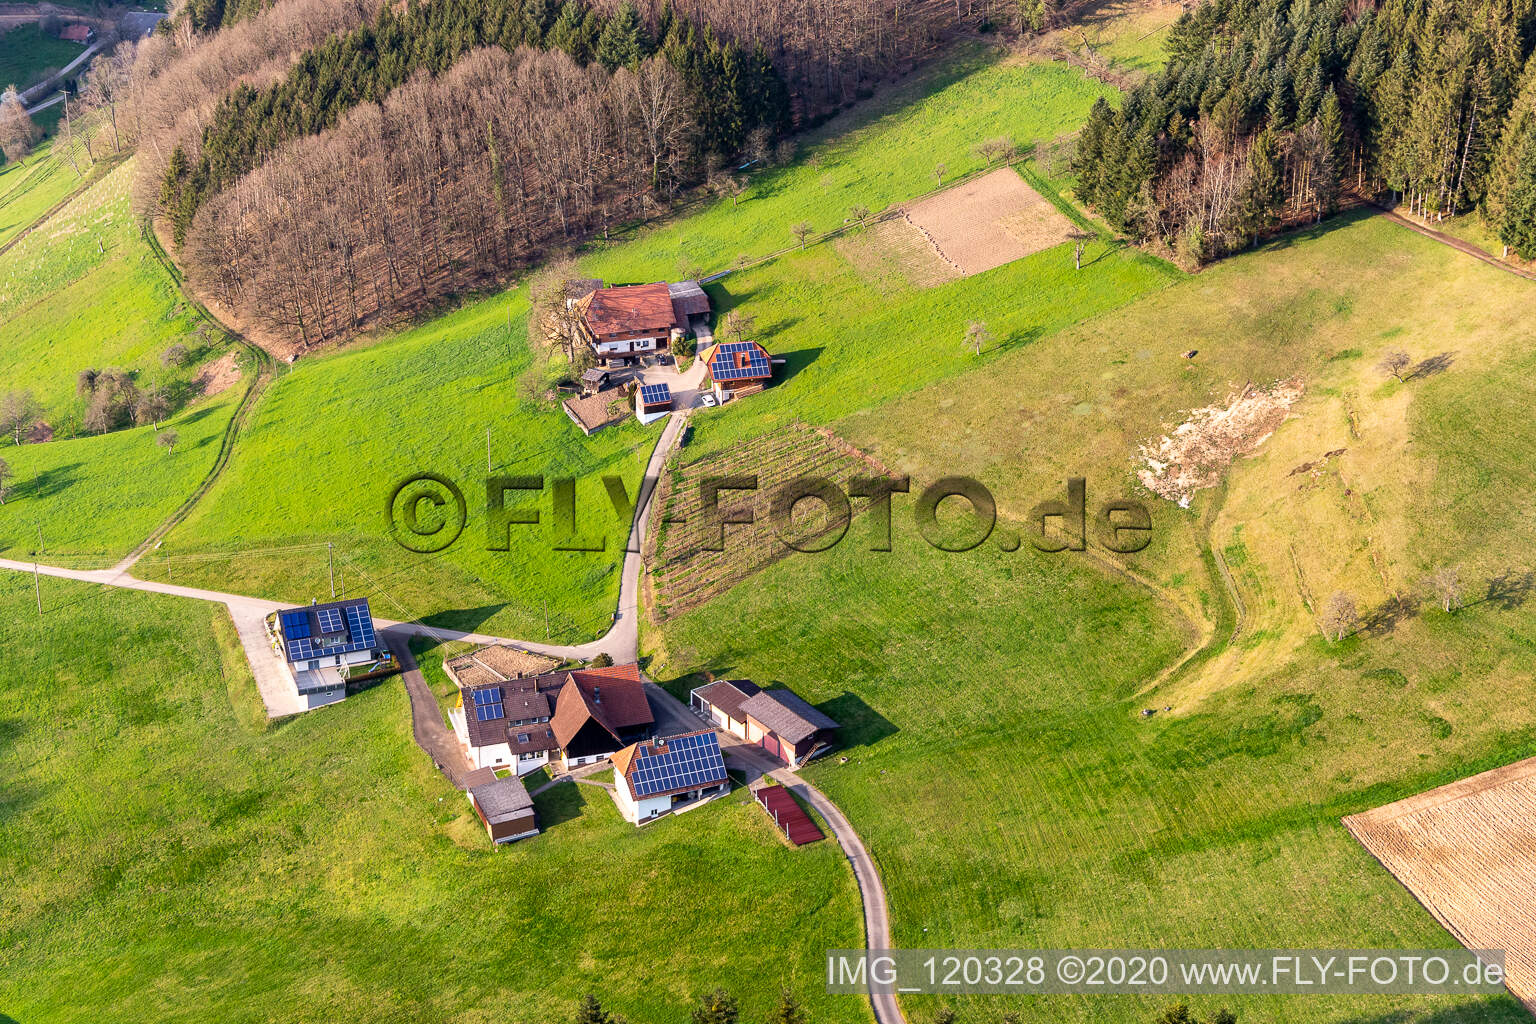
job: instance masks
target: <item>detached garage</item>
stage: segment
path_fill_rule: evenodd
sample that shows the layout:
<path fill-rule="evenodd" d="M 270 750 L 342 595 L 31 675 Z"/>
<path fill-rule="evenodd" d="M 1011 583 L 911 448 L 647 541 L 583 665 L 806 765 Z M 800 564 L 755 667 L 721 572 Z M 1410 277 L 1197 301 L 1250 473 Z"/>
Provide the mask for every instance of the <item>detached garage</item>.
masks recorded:
<path fill-rule="evenodd" d="M 838 724 L 786 687 L 764 690 L 748 680 L 719 680 L 690 692 L 690 704 L 696 714 L 729 733 L 759 746 L 791 767 L 796 767 L 830 747 Z"/>

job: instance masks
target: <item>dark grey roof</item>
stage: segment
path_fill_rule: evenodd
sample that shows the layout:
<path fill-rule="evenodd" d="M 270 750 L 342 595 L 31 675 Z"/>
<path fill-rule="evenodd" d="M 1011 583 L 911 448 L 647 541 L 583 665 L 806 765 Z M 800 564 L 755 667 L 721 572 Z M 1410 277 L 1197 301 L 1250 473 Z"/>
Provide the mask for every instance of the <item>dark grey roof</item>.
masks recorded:
<path fill-rule="evenodd" d="M 742 706 L 747 699 L 760 692 L 760 688 L 749 680 L 720 680 L 697 689 L 701 698 L 713 707 L 718 708 L 734 719 L 742 720 Z"/>
<path fill-rule="evenodd" d="M 593 367 L 585 371 L 581 377 L 582 381 L 593 383 L 600 383 L 609 377 L 609 371 L 598 367 Z"/>
<path fill-rule="evenodd" d="M 710 299 L 696 280 L 668 284 L 669 295 L 679 320 L 684 320 L 688 317 L 707 314 L 711 311 Z"/>
<path fill-rule="evenodd" d="M 488 823 L 495 824 L 524 816 L 533 806 L 533 801 L 520 779 L 514 775 L 504 778 L 497 778 L 479 785 L 472 785 L 469 791 L 475 803 Z"/>
<path fill-rule="evenodd" d="M 792 743 L 799 743 L 819 730 L 838 728 L 838 724 L 788 689 L 763 690 L 742 703 L 741 709 L 780 737 Z"/>

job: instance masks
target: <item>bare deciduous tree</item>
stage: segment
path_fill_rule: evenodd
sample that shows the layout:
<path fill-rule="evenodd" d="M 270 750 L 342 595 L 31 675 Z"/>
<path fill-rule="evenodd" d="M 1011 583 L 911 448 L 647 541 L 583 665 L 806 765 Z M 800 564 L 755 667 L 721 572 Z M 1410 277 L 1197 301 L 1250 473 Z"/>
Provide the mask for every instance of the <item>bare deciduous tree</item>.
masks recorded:
<path fill-rule="evenodd" d="M 947 173 L 947 164 L 940 162 L 935 165 L 933 173 L 935 175 L 938 187 L 942 187 L 944 178 Z"/>
<path fill-rule="evenodd" d="M 152 424 L 158 429 L 161 421 L 170 413 L 170 402 L 163 390 L 156 388 L 151 388 L 140 393 L 134 408 L 134 419 L 139 425 Z"/>
<path fill-rule="evenodd" d="M 733 309 L 726 313 L 721 323 L 721 333 L 735 341 L 739 342 L 745 340 L 751 336 L 755 329 L 756 319 L 754 315 L 744 313 L 739 309 Z"/>
<path fill-rule="evenodd" d="M 813 233 L 815 229 L 811 223 L 807 221 L 801 221 L 792 226 L 790 231 L 798 240 L 802 251 L 806 246 L 808 237 Z"/>
<path fill-rule="evenodd" d="M 870 216 L 870 211 L 867 206 L 860 204 L 856 204 L 850 208 L 850 218 L 857 223 L 860 227 L 864 226 L 865 222 Z"/>
<path fill-rule="evenodd" d="M 1385 354 L 1378 365 L 1380 372 L 1395 378 L 1400 382 L 1405 381 L 1404 373 L 1412 363 L 1411 357 L 1405 352 L 1401 350 L 1391 350 Z"/>
<path fill-rule="evenodd" d="M 992 335 L 984 321 L 969 321 L 965 333 L 966 346 L 973 349 L 975 354 L 979 356 L 985 344 L 992 340 Z"/>
<path fill-rule="evenodd" d="M 175 447 L 179 440 L 179 436 L 175 430 L 167 430 L 157 433 L 157 443 L 169 453 L 173 453 Z"/>
<path fill-rule="evenodd" d="M 16 445 L 23 444 L 25 431 L 33 425 L 40 413 L 40 407 L 30 390 L 12 390 L 0 398 L 0 431 L 11 434 Z"/>
<path fill-rule="evenodd" d="M 42 134 L 31 119 L 14 86 L 9 86 L 0 97 L 0 149 L 9 161 L 22 161 Z"/>
<path fill-rule="evenodd" d="M 1082 262 L 1087 242 L 1093 239 L 1095 235 L 1085 232 L 1075 231 L 1070 233 L 1068 237 L 1074 242 L 1074 251 L 1075 269 L 1080 271 L 1082 267 Z"/>
<path fill-rule="evenodd" d="M 1343 591 L 1337 591 L 1330 598 L 1324 609 L 1319 623 L 1326 639 L 1332 642 L 1339 642 L 1353 632 L 1358 626 L 1359 621 L 1358 610 L 1352 597 Z"/>
<path fill-rule="evenodd" d="M 1444 566 L 1431 573 L 1425 580 L 1426 588 L 1445 612 L 1452 612 L 1462 607 L 1464 602 L 1464 597 L 1459 574 L 1459 566 Z"/>
<path fill-rule="evenodd" d="M 997 161 L 1006 162 L 1012 159 L 1016 154 L 1016 146 L 1009 136 L 999 136 L 985 141 L 977 145 L 976 150 L 977 155 L 982 157 L 988 167 Z"/>

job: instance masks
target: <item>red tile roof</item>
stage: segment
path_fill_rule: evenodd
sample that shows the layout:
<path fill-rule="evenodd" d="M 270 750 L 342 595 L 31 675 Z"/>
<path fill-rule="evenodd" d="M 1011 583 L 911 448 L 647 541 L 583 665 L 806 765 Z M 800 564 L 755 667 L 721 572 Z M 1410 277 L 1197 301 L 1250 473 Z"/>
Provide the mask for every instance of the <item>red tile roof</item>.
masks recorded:
<path fill-rule="evenodd" d="M 92 31 L 88 26 L 78 23 L 73 23 L 66 26 L 58 33 L 61 40 L 80 43 L 85 43 L 89 41 Z"/>
<path fill-rule="evenodd" d="M 598 338 L 627 332 L 668 331 L 677 324 L 669 287 L 665 282 L 642 285 L 621 286 L 598 289 L 582 301 L 581 312 L 588 329 Z"/>
<path fill-rule="evenodd" d="M 569 673 L 566 685 L 560 690 L 551 724 L 562 747 L 567 746 L 588 718 L 593 719 L 618 740 L 620 731 L 653 723 L 654 718 L 647 701 L 637 665 L 629 664 L 602 668 L 577 670 Z"/>

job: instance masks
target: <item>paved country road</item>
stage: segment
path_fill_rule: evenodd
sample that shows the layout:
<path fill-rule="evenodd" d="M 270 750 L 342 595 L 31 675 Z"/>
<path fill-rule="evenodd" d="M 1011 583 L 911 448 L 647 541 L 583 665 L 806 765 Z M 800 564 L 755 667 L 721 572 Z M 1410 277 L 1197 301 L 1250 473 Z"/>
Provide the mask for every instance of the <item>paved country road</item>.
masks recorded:
<path fill-rule="evenodd" d="M 685 425 L 687 414 L 671 417 L 647 465 L 628 544 L 615 623 L 604 636 L 581 646 L 557 646 L 375 617 L 376 626 L 399 661 L 412 712 L 413 737 L 455 787 L 462 789 L 471 764 L 443 720 L 439 705 L 409 649 L 409 639 L 423 635 L 436 640 L 510 644 L 529 651 L 565 659 L 586 660 L 605 653 L 618 663 L 638 661 L 638 614 L 642 543 L 649 525 L 654 486 Z M 303 711 L 265 632 L 264 619 L 273 612 L 296 604 L 136 578 L 131 575 L 132 558 L 108 570 L 77 570 L 0 558 L 0 569 L 224 604 L 229 609 L 260 692 L 272 718 Z M 849 822 L 823 793 L 755 747 L 737 742 L 728 746 L 728 754 L 775 778 L 817 811 L 832 830 L 849 861 L 861 894 L 865 917 L 866 949 L 892 949 L 886 895 L 875 864 Z M 702 725 L 682 703 L 656 684 L 646 683 L 646 693 L 663 735 L 689 731 Z M 890 993 L 869 993 L 877 1024 L 907 1024 L 897 1001 Z"/>

